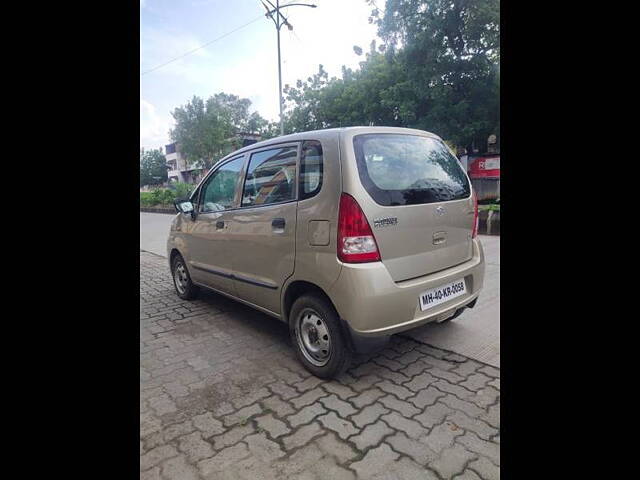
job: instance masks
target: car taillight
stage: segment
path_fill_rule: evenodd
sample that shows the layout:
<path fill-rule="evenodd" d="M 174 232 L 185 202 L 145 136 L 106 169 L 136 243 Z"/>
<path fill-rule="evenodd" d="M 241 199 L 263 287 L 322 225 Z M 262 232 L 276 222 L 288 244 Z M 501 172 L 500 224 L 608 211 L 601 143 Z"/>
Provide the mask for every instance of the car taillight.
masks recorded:
<path fill-rule="evenodd" d="M 472 234 L 472 238 L 476 238 L 478 233 L 479 216 L 478 211 L 478 205 L 477 196 L 474 189 L 473 193 L 474 215 L 474 220 Z"/>
<path fill-rule="evenodd" d="M 338 224 L 337 253 L 338 258 L 343 262 L 348 263 L 362 263 L 380 261 L 380 256 L 376 241 L 369 224 L 362 210 L 354 198 L 346 193 L 342 193 L 340 200 Z"/>

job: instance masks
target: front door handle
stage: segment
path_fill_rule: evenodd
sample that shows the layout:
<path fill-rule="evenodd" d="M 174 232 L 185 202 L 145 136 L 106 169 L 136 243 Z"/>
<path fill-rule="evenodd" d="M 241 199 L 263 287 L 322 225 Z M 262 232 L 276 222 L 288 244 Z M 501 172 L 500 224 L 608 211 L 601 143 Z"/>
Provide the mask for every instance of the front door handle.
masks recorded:
<path fill-rule="evenodd" d="M 284 229 L 286 223 L 284 218 L 274 218 L 272 221 L 272 225 L 273 229 Z"/>
<path fill-rule="evenodd" d="M 224 221 L 219 220 L 217 221 L 216 222 L 216 229 L 223 229 L 224 227 Z"/>

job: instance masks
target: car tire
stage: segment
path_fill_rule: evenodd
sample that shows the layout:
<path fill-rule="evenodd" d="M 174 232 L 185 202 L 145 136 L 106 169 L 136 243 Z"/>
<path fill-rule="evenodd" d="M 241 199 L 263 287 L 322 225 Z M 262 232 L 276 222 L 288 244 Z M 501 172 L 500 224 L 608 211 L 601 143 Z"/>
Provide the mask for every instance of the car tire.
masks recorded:
<path fill-rule="evenodd" d="M 293 303 L 289 317 L 289 321 L 291 339 L 297 355 L 304 367 L 315 376 L 326 379 L 333 378 L 346 370 L 350 364 L 351 354 L 341 329 L 339 316 L 329 301 L 317 295 L 308 294 L 300 297 Z"/>
<path fill-rule="evenodd" d="M 184 260 L 180 254 L 178 254 L 173 258 L 171 265 L 171 272 L 176 293 L 182 300 L 191 300 L 196 298 L 199 292 L 199 287 L 195 285 L 192 281 Z"/>

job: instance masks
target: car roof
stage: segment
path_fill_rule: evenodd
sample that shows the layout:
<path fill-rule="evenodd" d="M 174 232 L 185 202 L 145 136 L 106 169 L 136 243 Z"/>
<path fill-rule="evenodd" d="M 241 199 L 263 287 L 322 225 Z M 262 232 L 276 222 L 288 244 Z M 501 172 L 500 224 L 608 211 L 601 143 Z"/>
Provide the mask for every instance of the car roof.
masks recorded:
<path fill-rule="evenodd" d="M 383 133 L 416 134 L 432 136 L 439 139 L 437 135 L 427 131 L 408 128 L 398 127 L 370 126 L 353 126 L 351 127 L 345 127 L 325 129 L 302 132 L 285 135 L 254 143 L 237 150 L 220 159 L 216 164 L 235 156 L 257 148 L 297 141 L 306 140 L 321 140 L 330 138 L 335 139 L 342 133 L 353 133 L 357 132 L 362 134 L 369 133 Z"/>

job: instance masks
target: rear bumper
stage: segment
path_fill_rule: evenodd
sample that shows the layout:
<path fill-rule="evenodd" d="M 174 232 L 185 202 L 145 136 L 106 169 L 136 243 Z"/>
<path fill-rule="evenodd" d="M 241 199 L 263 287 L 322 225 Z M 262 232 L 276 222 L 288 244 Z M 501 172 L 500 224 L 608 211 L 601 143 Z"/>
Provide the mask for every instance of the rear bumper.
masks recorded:
<path fill-rule="evenodd" d="M 402 282 L 394 282 L 383 263 L 379 262 L 362 264 L 344 264 L 338 279 L 331 289 L 329 294 L 340 316 L 346 323 L 352 336 L 357 339 L 361 337 L 384 337 L 420 326 L 429 322 L 443 320 L 454 314 L 458 309 L 463 308 L 476 300 L 483 285 L 485 267 L 483 250 L 479 240 L 473 239 L 473 257 L 463 264 L 429 275 Z M 468 292 L 464 296 L 453 299 L 424 312 L 420 310 L 419 295 L 429 289 L 464 277 Z"/>

